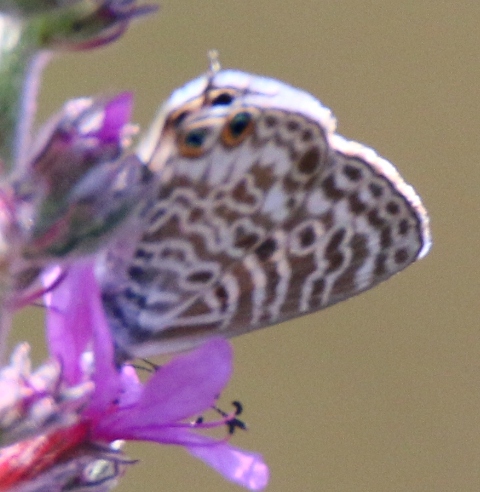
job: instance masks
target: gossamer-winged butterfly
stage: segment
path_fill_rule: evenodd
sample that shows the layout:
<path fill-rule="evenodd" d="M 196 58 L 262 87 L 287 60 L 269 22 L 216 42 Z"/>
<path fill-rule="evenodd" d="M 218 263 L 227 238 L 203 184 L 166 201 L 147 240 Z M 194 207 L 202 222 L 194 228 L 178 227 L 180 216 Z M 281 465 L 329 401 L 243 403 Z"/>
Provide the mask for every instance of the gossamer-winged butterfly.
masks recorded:
<path fill-rule="evenodd" d="M 144 356 L 185 349 L 213 336 L 233 336 L 327 307 L 373 287 L 427 254 L 431 244 L 427 213 L 414 189 L 403 180 L 393 165 L 362 144 L 352 142 L 335 133 L 335 120 L 330 111 L 308 93 L 280 82 L 234 70 L 213 70 L 175 91 L 161 109 L 153 128 L 138 152 L 156 178 L 155 197 L 147 198 L 133 230 L 110 246 L 99 261 L 97 270 L 104 304 L 119 350 L 129 355 Z"/>

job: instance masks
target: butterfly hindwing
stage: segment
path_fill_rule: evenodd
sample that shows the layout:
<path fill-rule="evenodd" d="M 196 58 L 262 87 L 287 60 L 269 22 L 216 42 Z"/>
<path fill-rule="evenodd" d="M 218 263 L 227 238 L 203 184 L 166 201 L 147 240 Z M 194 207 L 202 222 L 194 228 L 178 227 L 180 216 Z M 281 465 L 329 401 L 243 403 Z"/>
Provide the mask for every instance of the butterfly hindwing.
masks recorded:
<path fill-rule="evenodd" d="M 369 288 L 407 266 L 424 252 L 429 240 L 426 215 L 417 196 L 390 164 L 365 147 L 345 140 L 334 133 L 334 121 L 329 112 L 308 94 L 280 83 L 235 72 L 220 72 L 212 77 L 198 94 L 167 109 L 157 148 L 149 164 L 159 175 L 158 195 L 146 207 L 137 241 L 130 256 L 123 256 L 106 278 L 116 280 L 103 283 L 104 304 L 119 344 L 132 353 L 143 355 L 186 347 L 213 335 L 231 336 L 323 308 Z"/>

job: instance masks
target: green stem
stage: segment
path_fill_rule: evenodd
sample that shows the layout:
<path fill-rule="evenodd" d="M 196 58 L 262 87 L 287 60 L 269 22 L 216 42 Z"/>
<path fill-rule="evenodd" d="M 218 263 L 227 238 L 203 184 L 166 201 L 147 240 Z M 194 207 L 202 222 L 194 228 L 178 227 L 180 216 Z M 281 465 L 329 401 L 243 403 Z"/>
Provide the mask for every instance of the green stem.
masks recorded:
<path fill-rule="evenodd" d="M 108 26 L 109 19 L 98 15 L 98 2 L 85 0 L 69 3 L 64 7 L 52 8 L 52 0 L 39 1 L 36 5 L 28 0 L 11 0 L 5 3 L 0 1 L 0 23 L 0 156 L 3 160 L 3 174 L 8 174 L 21 158 L 27 144 L 34 113 L 40 73 L 39 53 L 52 49 L 60 49 L 87 41 L 101 32 Z M 6 13 L 11 5 L 16 5 L 19 12 L 35 13 L 35 15 L 19 15 Z"/>
<path fill-rule="evenodd" d="M 0 19 L 0 155 L 4 161 L 3 173 L 6 173 L 12 169 L 16 157 L 15 138 L 19 116 L 22 111 L 22 98 L 24 82 L 27 78 L 29 67 L 36 49 L 29 41 L 28 33 L 25 28 L 25 23 L 19 18 L 2 15 Z"/>
<path fill-rule="evenodd" d="M 48 9 L 58 8 L 59 0 L 0 0 L 0 11 L 5 12 L 27 14 L 33 14 L 46 11 Z"/>

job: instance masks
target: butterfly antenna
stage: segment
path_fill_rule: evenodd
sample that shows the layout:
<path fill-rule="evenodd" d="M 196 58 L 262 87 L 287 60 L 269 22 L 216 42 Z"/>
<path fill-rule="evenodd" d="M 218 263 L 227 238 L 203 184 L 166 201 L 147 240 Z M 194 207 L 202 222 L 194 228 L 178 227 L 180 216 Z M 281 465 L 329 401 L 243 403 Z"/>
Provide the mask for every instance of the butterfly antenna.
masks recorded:
<path fill-rule="evenodd" d="M 211 77 L 221 70 L 221 65 L 219 59 L 219 54 L 218 50 L 214 49 L 208 51 L 209 69 L 209 74 Z"/>

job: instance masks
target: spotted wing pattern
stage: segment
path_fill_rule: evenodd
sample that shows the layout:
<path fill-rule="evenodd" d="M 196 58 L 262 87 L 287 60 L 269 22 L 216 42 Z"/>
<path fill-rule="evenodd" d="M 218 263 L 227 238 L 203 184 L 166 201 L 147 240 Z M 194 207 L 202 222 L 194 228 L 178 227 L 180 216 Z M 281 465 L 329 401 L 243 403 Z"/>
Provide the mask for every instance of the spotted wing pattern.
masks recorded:
<path fill-rule="evenodd" d="M 159 178 L 155 196 L 148 198 L 131 237 L 121 238 L 106 251 L 98 266 L 105 308 L 119 346 L 129 354 L 146 355 L 186 348 L 214 335 L 229 337 L 332 305 L 378 284 L 426 254 L 430 245 L 428 218 L 418 196 L 389 163 L 361 144 L 350 142 L 335 133 L 335 122 L 329 110 L 308 94 L 283 83 L 235 71 L 222 71 L 196 80 L 174 93 L 162 110 L 155 128 L 139 152 Z"/>

